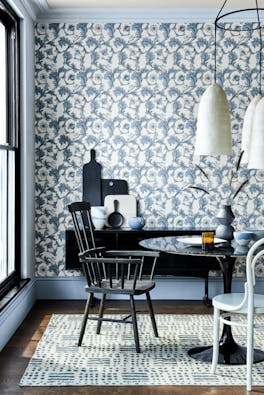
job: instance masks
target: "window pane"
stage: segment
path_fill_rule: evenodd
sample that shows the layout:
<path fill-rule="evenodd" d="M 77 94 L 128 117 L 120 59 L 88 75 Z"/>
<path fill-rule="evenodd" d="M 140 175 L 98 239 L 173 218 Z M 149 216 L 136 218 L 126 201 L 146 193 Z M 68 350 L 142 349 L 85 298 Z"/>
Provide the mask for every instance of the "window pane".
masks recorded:
<path fill-rule="evenodd" d="M 16 224 L 20 222 L 19 218 L 20 212 L 17 208 L 17 202 L 20 198 L 19 194 L 20 172 L 16 162 L 19 160 L 18 134 L 19 106 L 19 72 L 18 68 L 19 62 L 19 47 L 19 20 L 11 8 L 0 0 L 0 89 L 0 298 L 4 297 L 20 279 L 20 255 L 18 249 L 20 248 L 19 235 L 15 230 Z"/>
<path fill-rule="evenodd" d="M 8 233 L 8 275 L 14 271 L 15 267 L 15 258 L 14 254 L 15 248 L 15 151 L 9 151 L 8 154 Z"/>
<path fill-rule="evenodd" d="M 5 144 L 7 143 L 7 139 L 6 116 L 7 112 L 6 91 L 7 93 L 6 86 L 6 63 L 7 65 L 6 58 L 6 31 L 5 27 L 1 22 L 0 25 L 0 55 L 1 53 L 0 60 L 0 144 Z"/>
<path fill-rule="evenodd" d="M 0 150 L 0 192 L 1 190 L 0 199 L 0 282 L 6 278 L 7 272 L 7 151 Z"/>

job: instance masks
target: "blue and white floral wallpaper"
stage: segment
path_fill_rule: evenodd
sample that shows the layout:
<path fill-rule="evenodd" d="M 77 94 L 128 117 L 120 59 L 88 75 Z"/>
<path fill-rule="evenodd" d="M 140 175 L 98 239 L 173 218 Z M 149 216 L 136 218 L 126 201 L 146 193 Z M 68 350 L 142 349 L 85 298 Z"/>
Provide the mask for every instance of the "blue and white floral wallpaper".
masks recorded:
<path fill-rule="evenodd" d="M 181 23 L 173 24 L 126 24 L 52 23 L 36 25 L 35 37 L 36 43 L 36 276 L 65 276 L 80 275 L 77 271 L 65 271 L 65 229 L 72 225 L 66 205 L 82 198 L 82 166 L 90 160 L 90 149 L 95 148 L 97 159 L 103 167 L 103 178 L 119 178 L 128 180 L 130 193 L 139 199 L 141 212 L 144 216 L 148 227 L 216 227 L 215 216 L 220 204 L 226 199 L 230 191 L 228 179 L 240 153 L 241 133 L 245 110 L 251 99 L 258 93 L 259 81 L 258 53 L 259 49 L 258 31 L 244 32 L 217 31 L 217 81 L 224 87 L 231 108 L 233 143 L 233 158 L 219 157 L 193 158 L 198 103 L 206 87 L 212 83 L 214 71 L 214 24 Z M 243 165 L 234 180 L 234 189 L 249 176 L 249 182 L 231 205 L 236 217 L 234 224 L 236 229 L 255 228 L 264 228 L 263 171 L 249 171 Z M 210 189 L 209 195 L 187 187 L 190 183 Z M 237 275 L 243 275 L 244 263 L 237 265 Z M 195 164 L 201 166 L 209 176 L 208 181 Z M 263 275 L 261 267 L 258 274 Z"/>

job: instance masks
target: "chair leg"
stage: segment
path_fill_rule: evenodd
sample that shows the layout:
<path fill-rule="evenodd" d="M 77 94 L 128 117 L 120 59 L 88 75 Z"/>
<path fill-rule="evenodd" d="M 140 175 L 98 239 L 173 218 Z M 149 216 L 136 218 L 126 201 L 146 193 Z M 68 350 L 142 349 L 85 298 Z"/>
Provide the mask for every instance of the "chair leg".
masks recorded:
<path fill-rule="evenodd" d="M 220 310 L 215 307 L 214 308 L 214 314 L 213 333 L 213 352 L 211 369 L 211 373 L 215 373 L 218 361 L 219 353 L 219 324 Z"/>
<path fill-rule="evenodd" d="M 136 313 L 134 297 L 133 295 L 130 295 L 130 300 L 131 310 L 132 320 L 134 336 L 136 348 L 136 352 L 139 353 L 140 353 L 139 335 L 138 334 L 137 320 Z"/>
<path fill-rule="evenodd" d="M 253 317 L 253 311 L 248 313 L 248 317 L 247 336 L 247 391 L 251 391 L 252 387 L 252 370 L 253 360 L 253 356 L 254 350 L 253 352 L 254 336 Z"/>
<path fill-rule="evenodd" d="M 106 296 L 106 294 L 102 294 L 102 296 L 100 304 L 98 317 L 99 319 L 103 318 L 104 308 Z M 97 324 L 97 329 L 96 334 L 100 334 L 100 333 L 102 322 L 100 319 Z"/>
<path fill-rule="evenodd" d="M 89 310 L 91 304 L 93 299 L 93 294 L 91 293 L 89 293 L 87 299 L 87 300 L 83 317 L 81 329 L 79 337 L 78 346 L 81 346 L 85 330 L 87 321 L 88 320 Z"/>
<path fill-rule="evenodd" d="M 146 292 L 146 297 L 149 311 L 152 325 L 155 337 L 158 337 L 158 333 L 157 328 L 155 317 L 152 303 L 151 298 L 149 292 Z"/>

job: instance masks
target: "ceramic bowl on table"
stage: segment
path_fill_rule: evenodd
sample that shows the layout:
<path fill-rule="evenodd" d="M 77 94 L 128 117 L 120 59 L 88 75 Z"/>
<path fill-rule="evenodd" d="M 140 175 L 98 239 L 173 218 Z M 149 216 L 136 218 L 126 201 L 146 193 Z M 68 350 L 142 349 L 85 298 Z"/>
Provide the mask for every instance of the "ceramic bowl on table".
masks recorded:
<path fill-rule="evenodd" d="M 233 233 L 236 243 L 240 246 L 244 246 L 242 247 L 248 246 L 249 242 L 254 239 L 254 233 L 249 231 L 236 231 Z"/>
<path fill-rule="evenodd" d="M 128 220 L 128 224 L 131 229 L 139 230 L 142 229 L 145 224 L 145 219 L 142 217 L 139 216 L 135 217 L 130 217 Z"/>
<path fill-rule="evenodd" d="M 103 228 L 106 223 L 107 213 L 106 208 L 103 206 L 92 206 L 91 209 L 91 217 L 94 227 L 99 230 Z"/>
<path fill-rule="evenodd" d="M 253 238 L 251 238 L 255 241 L 260 240 L 262 238 L 264 238 L 264 230 L 263 230 L 252 229 L 248 230 L 248 232 L 253 233 Z"/>

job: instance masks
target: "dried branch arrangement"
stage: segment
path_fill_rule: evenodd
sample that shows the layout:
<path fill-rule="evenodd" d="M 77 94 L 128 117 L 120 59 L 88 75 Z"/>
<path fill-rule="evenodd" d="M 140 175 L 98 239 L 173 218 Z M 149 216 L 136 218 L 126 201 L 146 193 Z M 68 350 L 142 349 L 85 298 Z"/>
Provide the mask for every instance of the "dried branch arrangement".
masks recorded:
<path fill-rule="evenodd" d="M 243 150 L 239 156 L 239 157 L 234 170 L 232 169 L 230 173 L 230 176 L 228 181 L 228 185 L 229 185 L 231 190 L 230 193 L 230 199 L 234 201 L 240 192 L 245 186 L 249 181 L 249 179 L 243 180 L 236 189 L 234 193 L 233 192 L 232 184 L 235 179 L 236 178 L 241 165 L 241 161 L 243 156 L 244 151 Z M 183 189 L 190 188 L 194 189 L 200 191 L 201 191 L 207 194 L 210 194 L 210 190 L 209 190 L 203 186 L 189 185 L 188 185 Z M 202 167 L 196 164 L 195 166 L 196 166 L 201 173 L 207 180 L 210 183 L 210 179 L 208 175 Z"/>

